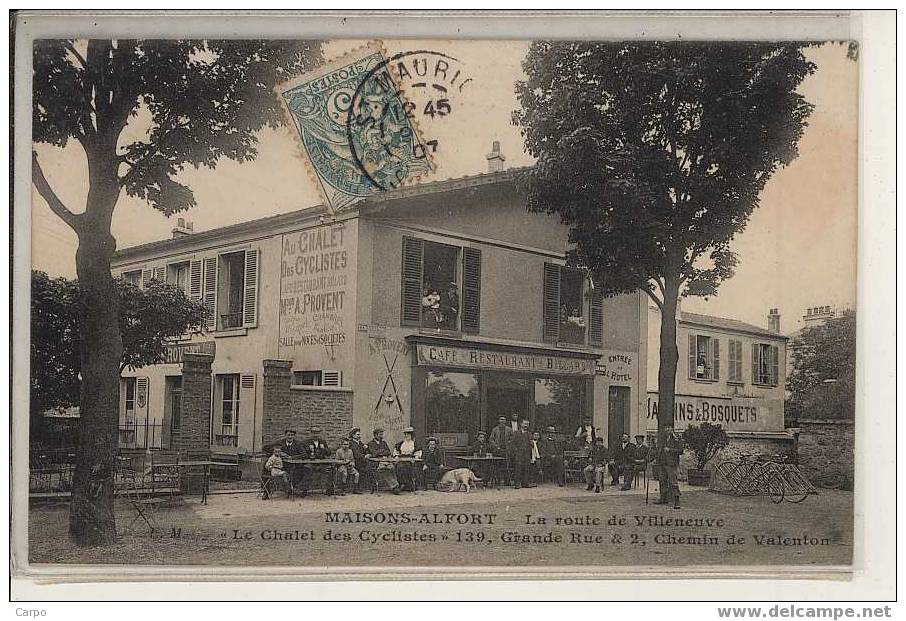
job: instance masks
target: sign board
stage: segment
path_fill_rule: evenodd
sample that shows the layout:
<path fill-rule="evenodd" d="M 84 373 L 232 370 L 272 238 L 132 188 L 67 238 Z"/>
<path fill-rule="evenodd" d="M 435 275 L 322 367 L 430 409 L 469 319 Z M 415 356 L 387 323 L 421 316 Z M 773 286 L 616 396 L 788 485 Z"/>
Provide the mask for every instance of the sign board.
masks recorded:
<path fill-rule="evenodd" d="M 631 384 L 635 381 L 638 355 L 637 352 L 627 351 L 605 350 L 603 354 L 598 360 L 596 364 L 596 375 L 605 379 L 608 383 L 615 384 Z"/>
<path fill-rule="evenodd" d="M 593 359 L 562 356 L 507 352 L 461 347 L 417 344 L 417 364 L 424 366 L 439 366 L 478 369 L 503 370 L 544 374 L 595 376 L 595 364 Z"/>
<path fill-rule="evenodd" d="M 685 395 L 676 395 L 674 411 L 674 425 L 677 430 L 685 429 L 689 424 L 699 425 L 704 422 L 722 426 L 726 431 L 783 431 L 783 416 L 782 401 L 748 397 L 720 397 Z M 649 392 L 647 402 L 647 428 L 654 431 L 657 427 L 658 397 L 657 392 Z"/>
<path fill-rule="evenodd" d="M 215 356 L 216 350 L 216 345 L 215 341 L 204 341 L 200 342 L 179 343 L 166 346 L 164 356 L 164 363 L 171 364 L 182 364 L 185 353 L 194 353 L 207 354 Z"/>

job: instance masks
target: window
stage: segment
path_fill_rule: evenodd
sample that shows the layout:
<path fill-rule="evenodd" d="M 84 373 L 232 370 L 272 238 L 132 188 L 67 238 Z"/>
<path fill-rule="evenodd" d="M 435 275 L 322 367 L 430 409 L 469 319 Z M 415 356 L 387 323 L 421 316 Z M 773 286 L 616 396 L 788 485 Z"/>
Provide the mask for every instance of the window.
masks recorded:
<path fill-rule="evenodd" d="M 258 249 L 248 249 L 195 259 L 188 263 L 188 298 L 202 302 L 206 312 L 205 328 L 210 331 L 231 329 L 245 327 L 253 327 L 257 325 L 259 254 Z"/>
<path fill-rule="evenodd" d="M 729 340 L 728 345 L 728 382 L 743 383 L 743 377 L 742 368 L 743 366 L 743 349 L 742 342 L 738 340 Z"/>
<path fill-rule="evenodd" d="M 167 411 L 166 413 L 169 417 L 171 431 L 179 431 L 181 423 L 182 376 L 169 376 L 165 378 L 166 404 Z"/>
<path fill-rule="evenodd" d="M 436 372 L 430 371 L 427 375 L 426 394 L 425 398 L 426 430 L 428 435 L 437 437 L 441 447 L 468 447 L 478 431 L 480 423 L 480 394 L 477 374 Z M 378 407 L 395 408 L 396 404 L 386 399 L 392 399 L 392 393 L 385 392 L 385 402 Z"/>
<path fill-rule="evenodd" d="M 240 406 L 240 386 L 238 374 L 218 375 L 220 403 L 219 414 L 219 427 L 215 427 L 215 444 L 219 446 L 237 446 Z"/>
<path fill-rule="evenodd" d="M 598 290 L 586 288 L 587 275 L 585 271 L 545 262 L 543 276 L 543 341 L 556 343 L 601 346 L 603 342 L 603 297 Z"/>
<path fill-rule="evenodd" d="M 124 272 L 123 271 L 122 278 L 131 284 L 137 287 L 141 287 L 142 277 L 142 272 L 141 269 Z"/>
<path fill-rule="evenodd" d="M 217 279 L 218 283 L 217 294 L 217 327 L 221 330 L 243 327 L 243 295 L 245 268 L 245 251 L 224 254 L 219 256 Z"/>
<path fill-rule="evenodd" d="M 720 376 L 720 354 L 719 339 L 704 335 L 689 334 L 688 366 L 689 378 L 703 380 L 718 380 Z"/>
<path fill-rule="evenodd" d="M 166 279 L 168 284 L 172 285 L 180 289 L 184 294 L 189 295 L 189 261 L 167 265 L 167 274 Z"/>
<path fill-rule="evenodd" d="M 294 385 L 309 386 L 320 386 L 322 379 L 322 371 L 293 371 Z"/>
<path fill-rule="evenodd" d="M 404 236 L 402 260 L 401 325 L 412 325 L 435 330 L 461 331 L 475 333 L 479 332 L 480 309 L 481 251 L 473 248 L 463 248 Z"/>
<path fill-rule="evenodd" d="M 752 383 L 764 386 L 777 386 L 778 380 L 779 351 L 778 347 L 767 344 L 761 344 L 755 343 L 752 347 L 753 362 L 752 363 Z"/>
<path fill-rule="evenodd" d="M 135 412 L 136 378 L 134 377 L 124 378 L 125 405 L 124 412 L 124 422 L 127 424 L 135 424 Z"/>

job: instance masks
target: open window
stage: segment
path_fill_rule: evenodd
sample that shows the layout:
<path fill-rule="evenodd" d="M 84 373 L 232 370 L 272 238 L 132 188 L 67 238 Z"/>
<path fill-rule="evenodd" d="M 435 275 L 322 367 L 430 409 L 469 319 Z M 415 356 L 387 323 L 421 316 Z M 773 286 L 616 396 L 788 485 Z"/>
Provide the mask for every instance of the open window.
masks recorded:
<path fill-rule="evenodd" d="M 778 385 L 779 348 L 774 345 L 755 343 L 752 346 L 752 353 L 753 359 L 752 370 L 753 376 L 752 380 L 753 384 L 772 387 Z"/>
<path fill-rule="evenodd" d="M 430 329 L 478 333 L 480 316 L 481 253 L 479 249 L 455 246 L 408 237 L 403 237 L 402 265 L 401 325 L 412 325 Z"/>
<path fill-rule="evenodd" d="M 124 280 L 137 287 L 140 287 L 142 283 L 142 269 L 132 270 L 123 272 L 122 277 Z"/>
<path fill-rule="evenodd" d="M 603 342 L 603 298 L 599 291 L 591 288 L 585 271 L 556 264 L 545 263 L 543 277 L 543 338 L 546 342 L 576 345 L 602 346 Z"/>
<path fill-rule="evenodd" d="M 689 334 L 688 370 L 690 379 L 705 380 L 718 380 L 720 376 L 720 346 L 719 339 L 710 336 L 697 334 Z"/>
<path fill-rule="evenodd" d="M 240 408 L 240 383 L 238 374 L 224 374 L 216 376 L 216 389 L 217 395 L 216 414 L 216 424 L 214 428 L 214 445 L 219 446 L 237 446 L 239 426 Z"/>
<path fill-rule="evenodd" d="M 205 328 L 209 331 L 254 327 L 257 323 L 259 264 L 259 252 L 256 248 L 219 254 L 190 261 L 188 265 L 188 289 L 189 297 L 202 303 L 206 312 Z"/>
<path fill-rule="evenodd" d="M 166 269 L 166 280 L 167 284 L 179 288 L 187 297 L 189 293 L 189 277 L 190 261 L 184 261 L 177 263 L 169 264 Z"/>

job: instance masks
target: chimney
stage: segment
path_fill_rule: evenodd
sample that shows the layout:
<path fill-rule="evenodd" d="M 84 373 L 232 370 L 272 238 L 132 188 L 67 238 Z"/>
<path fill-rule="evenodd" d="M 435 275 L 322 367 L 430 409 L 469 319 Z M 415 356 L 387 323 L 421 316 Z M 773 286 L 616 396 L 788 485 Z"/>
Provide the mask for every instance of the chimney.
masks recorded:
<path fill-rule="evenodd" d="M 172 230 L 172 238 L 174 239 L 193 234 L 193 223 L 190 221 L 185 221 L 185 219 L 180 217 L 177 221 L 177 225 Z"/>
<path fill-rule="evenodd" d="M 502 171 L 504 167 L 505 156 L 500 151 L 500 141 L 493 141 L 492 150 L 486 157 L 488 161 L 488 172 L 493 173 Z"/>
<path fill-rule="evenodd" d="M 779 334 L 781 333 L 781 329 L 780 318 L 779 312 L 777 308 L 770 308 L 768 316 L 768 327 L 769 331 Z"/>

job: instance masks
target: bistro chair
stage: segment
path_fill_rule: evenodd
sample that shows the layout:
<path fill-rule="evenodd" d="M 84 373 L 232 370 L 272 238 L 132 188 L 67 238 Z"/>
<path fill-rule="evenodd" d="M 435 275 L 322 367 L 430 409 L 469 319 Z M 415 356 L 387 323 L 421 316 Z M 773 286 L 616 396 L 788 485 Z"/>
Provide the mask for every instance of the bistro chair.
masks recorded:
<path fill-rule="evenodd" d="M 165 493 L 171 501 L 181 492 L 181 484 L 180 467 L 178 463 L 178 453 L 171 451 L 153 451 L 151 455 L 151 461 L 150 484 L 153 495 L 159 492 Z"/>
<path fill-rule="evenodd" d="M 124 530 L 131 530 L 133 524 L 140 520 L 145 522 L 149 530 L 149 536 L 153 536 L 154 531 L 158 529 L 158 525 L 155 515 L 159 508 L 169 502 L 168 498 L 155 497 L 153 489 L 146 486 L 144 481 L 145 477 L 141 476 L 132 469 L 123 467 L 117 469 L 117 475 L 115 479 L 115 489 L 120 492 L 134 512 L 134 516 Z"/>

